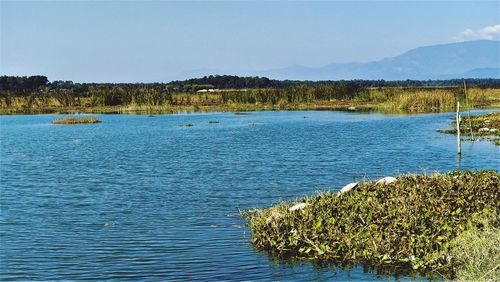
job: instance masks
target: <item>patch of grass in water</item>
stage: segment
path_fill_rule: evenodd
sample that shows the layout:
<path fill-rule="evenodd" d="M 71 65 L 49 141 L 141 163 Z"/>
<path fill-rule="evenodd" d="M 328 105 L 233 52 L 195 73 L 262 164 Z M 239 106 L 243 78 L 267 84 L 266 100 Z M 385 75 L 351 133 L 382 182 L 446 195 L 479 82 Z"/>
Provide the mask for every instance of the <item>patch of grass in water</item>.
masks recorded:
<path fill-rule="evenodd" d="M 428 175 L 405 175 L 398 177 L 397 181 L 389 184 L 363 183 L 355 190 L 338 195 L 331 192 L 322 193 L 313 197 L 307 197 L 291 203 L 285 202 L 279 203 L 267 209 L 260 209 L 244 212 L 243 215 L 247 220 L 252 233 L 252 242 L 255 247 L 282 259 L 302 259 L 342 265 L 366 264 L 377 269 L 397 268 L 411 272 L 417 272 L 430 276 L 454 278 L 461 274 L 461 266 L 457 261 L 460 251 L 455 245 L 461 246 L 463 241 L 455 241 L 467 231 L 474 217 L 492 215 L 497 218 L 499 206 L 500 173 L 494 171 L 465 171 Z M 303 209 L 289 210 L 295 203 L 307 203 Z"/>
<path fill-rule="evenodd" d="M 185 127 L 191 127 L 194 125 L 190 123 L 185 123 L 187 124 L 182 124 L 178 126 Z"/>
<path fill-rule="evenodd" d="M 96 116 L 82 117 L 76 117 L 68 116 L 70 117 L 59 118 L 61 119 L 56 119 L 51 122 L 54 124 L 90 124 L 98 123 L 102 122 L 95 117 Z"/>
<path fill-rule="evenodd" d="M 470 136 L 474 135 L 475 139 L 477 137 L 490 140 L 496 145 L 500 145 L 500 112 L 494 112 L 489 114 L 467 117 L 469 116 L 462 116 L 462 119 L 460 123 L 460 131 L 462 136 Z M 448 134 L 457 134 L 456 128 L 451 128 L 453 129 L 439 130 L 437 132 Z M 452 126 L 456 126 L 454 121 L 450 123 Z M 472 135 L 471 134 L 471 127 L 472 129 Z"/>

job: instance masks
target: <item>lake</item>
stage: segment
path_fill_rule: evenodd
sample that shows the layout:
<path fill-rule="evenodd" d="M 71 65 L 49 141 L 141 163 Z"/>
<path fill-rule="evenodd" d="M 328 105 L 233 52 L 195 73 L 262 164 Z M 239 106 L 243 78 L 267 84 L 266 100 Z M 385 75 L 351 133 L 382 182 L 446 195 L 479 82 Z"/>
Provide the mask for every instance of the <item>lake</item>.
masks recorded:
<path fill-rule="evenodd" d="M 0 280 L 114 279 L 127 278 L 158 280 L 248 281 L 263 280 L 309 281 L 314 280 L 367 280 L 385 277 L 359 267 L 348 269 L 316 266 L 310 263 L 289 263 L 270 259 L 267 255 L 251 248 L 249 230 L 239 215 L 239 210 L 268 206 L 281 200 L 291 200 L 325 190 L 337 190 L 349 182 L 411 172 L 417 173 L 463 169 L 500 169 L 500 147 L 490 142 L 463 143 L 461 161 L 457 160 L 455 136 L 437 133 L 436 129 L 448 129 L 453 113 L 431 114 L 407 116 L 319 111 L 298 111 L 294 112 L 254 112 L 246 114 L 222 113 L 179 114 L 151 117 L 140 115 L 97 115 L 104 123 L 77 125 L 52 125 L 51 121 L 60 115 L 0 116 L 1 165 L 0 224 Z"/>

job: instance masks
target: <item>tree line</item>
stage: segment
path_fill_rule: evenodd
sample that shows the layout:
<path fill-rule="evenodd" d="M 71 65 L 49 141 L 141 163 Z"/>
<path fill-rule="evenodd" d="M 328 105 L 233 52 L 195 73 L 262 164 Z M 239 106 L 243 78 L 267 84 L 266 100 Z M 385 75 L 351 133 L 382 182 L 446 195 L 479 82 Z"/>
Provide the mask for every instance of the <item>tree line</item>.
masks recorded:
<path fill-rule="evenodd" d="M 75 83 L 71 81 L 64 81 L 58 80 L 50 82 L 46 76 L 40 75 L 33 76 L 0 76 L 0 91 L 15 94 L 20 93 L 20 94 L 32 91 L 67 91 L 79 94 L 84 94 L 91 89 L 106 89 L 117 87 L 128 89 L 150 88 L 155 89 L 163 89 L 163 91 L 174 93 L 193 93 L 203 89 L 238 89 L 286 88 L 294 86 L 338 86 L 351 85 L 364 88 L 367 87 L 445 87 L 462 86 L 464 79 L 432 80 L 400 80 L 396 81 L 376 80 L 343 80 L 335 81 L 331 80 L 321 81 L 275 80 L 264 77 L 243 77 L 228 75 L 213 75 L 179 81 L 179 80 L 166 83 Z M 491 78 L 489 79 L 465 79 L 468 86 L 475 87 L 491 87 L 495 88 L 500 87 L 500 79 Z"/>
<path fill-rule="evenodd" d="M 33 76 L 0 76 L 0 91 L 24 92 L 33 91 L 37 90 L 48 85 L 49 81 L 46 76 L 38 75 Z"/>

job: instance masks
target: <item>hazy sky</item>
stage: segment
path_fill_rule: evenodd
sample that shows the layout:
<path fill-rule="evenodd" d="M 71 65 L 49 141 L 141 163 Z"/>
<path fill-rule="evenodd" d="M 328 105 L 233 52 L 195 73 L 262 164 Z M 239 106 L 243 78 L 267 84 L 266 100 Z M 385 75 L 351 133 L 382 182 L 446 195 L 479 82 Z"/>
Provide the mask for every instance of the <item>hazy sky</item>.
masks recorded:
<path fill-rule="evenodd" d="M 412 2 L 408 1 L 290 2 L 239 2 L 207 1 L 203 2 L 137 1 L 63 1 L 1 1 L 1 26 L 0 75 L 21 75 L 44 74 L 51 80 L 70 80 L 82 82 L 133 82 L 168 81 L 179 78 L 182 74 L 196 69 L 241 70 L 264 70 L 297 64 L 314 67 L 331 63 L 374 60 L 397 55 L 414 47 L 474 39 L 497 39 L 500 32 L 500 1 L 454 1 Z"/>

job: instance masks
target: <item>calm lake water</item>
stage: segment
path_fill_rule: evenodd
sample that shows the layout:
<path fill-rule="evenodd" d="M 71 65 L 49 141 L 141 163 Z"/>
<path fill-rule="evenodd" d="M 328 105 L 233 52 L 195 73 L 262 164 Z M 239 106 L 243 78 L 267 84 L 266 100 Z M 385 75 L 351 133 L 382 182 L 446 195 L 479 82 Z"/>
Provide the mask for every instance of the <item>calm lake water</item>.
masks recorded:
<path fill-rule="evenodd" d="M 135 115 L 98 115 L 104 123 L 84 125 L 51 125 L 55 115 L 0 116 L 1 165 L 0 224 L 0 280 L 114 279 L 131 278 L 158 280 L 201 280 L 205 281 L 244 280 L 353 280 L 388 279 L 372 271 L 365 272 L 362 267 L 343 269 L 333 267 L 321 268 L 308 263 L 291 264 L 272 260 L 265 254 L 254 250 L 250 244 L 250 232 L 238 213 L 239 209 L 266 207 L 280 200 L 290 200 L 322 190 L 336 190 L 351 181 L 410 172 L 446 171 L 456 169 L 500 169 L 500 147 L 488 142 L 463 143 L 461 162 L 457 162 L 455 136 L 436 133 L 436 129 L 447 128 L 453 113 L 404 116 L 309 111 L 305 112 L 256 112 L 244 115 L 225 113 L 161 115 L 154 117 Z M 190 122 L 193 127 L 180 127 Z"/>

